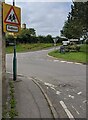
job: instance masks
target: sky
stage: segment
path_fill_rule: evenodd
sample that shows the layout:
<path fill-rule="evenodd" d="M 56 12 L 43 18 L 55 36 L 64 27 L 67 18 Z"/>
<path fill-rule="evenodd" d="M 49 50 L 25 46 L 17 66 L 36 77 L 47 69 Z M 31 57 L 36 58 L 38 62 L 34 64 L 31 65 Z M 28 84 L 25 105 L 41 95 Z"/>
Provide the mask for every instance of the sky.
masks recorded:
<path fill-rule="evenodd" d="M 71 6 L 72 2 L 69 0 L 64 2 L 64 0 L 61 1 L 63 2 L 58 2 L 60 0 L 53 0 L 55 1 L 57 2 L 52 2 L 54 1 L 52 0 L 48 0 L 50 1 L 42 0 L 42 2 L 39 1 L 41 0 L 30 0 L 30 2 L 23 2 L 25 1 L 17 2 L 16 0 L 16 6 L 21 7 L 21 23 L 26 23 L 27 28 L 34 28 L 36 30 L 36 34 L 39 35 L 45 35 L 43 36 L 49 35 L 47 34 L 54 36 L 52 37 L 60 36 L 60 30 L 61 30 L 63 26 L 65 21 L 67 20 L 67 16 L 68 14 L 71 10 Z M 9 2 L 9 0 L 4 1 L 7 3 L 13 4 Z"/>

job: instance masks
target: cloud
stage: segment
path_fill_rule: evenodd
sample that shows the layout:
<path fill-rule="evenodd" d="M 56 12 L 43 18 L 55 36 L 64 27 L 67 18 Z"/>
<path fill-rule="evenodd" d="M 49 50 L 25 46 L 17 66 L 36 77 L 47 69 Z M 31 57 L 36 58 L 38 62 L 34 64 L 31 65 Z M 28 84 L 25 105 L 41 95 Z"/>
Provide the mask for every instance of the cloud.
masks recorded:
<path fill-rule="evenodd" d="M 72 0 L 26 0 L 26 2 L 72 2 Z M 25 2 L 25 0 L 14 0 L 17 2 Z M 5 1 L 11 2 L 11 0 L 7 0 Z M 79 0 L 79 1 L 80 1 L 81 0 Z M 86 1 L 87 0 L 85 0 L 85 1 Z"/>
<path fill-rule="evenodd" d="M 55 36 L 60 35 L 60 31 L 62 28 L 66 19 L 67 19 L 68 12 L 70 11 L 71 6 L 71 2 L 24 2 L 26 3 L 21 2 L 17 2 L 16 5 L 20 7 L 21 7 L 22 13 L 22 23 L 26 23 L 28 28 L 34 28 L 36 31 L 38 36 L 39 35 L 43 35 L 52 34 L 50 35 Z"/>

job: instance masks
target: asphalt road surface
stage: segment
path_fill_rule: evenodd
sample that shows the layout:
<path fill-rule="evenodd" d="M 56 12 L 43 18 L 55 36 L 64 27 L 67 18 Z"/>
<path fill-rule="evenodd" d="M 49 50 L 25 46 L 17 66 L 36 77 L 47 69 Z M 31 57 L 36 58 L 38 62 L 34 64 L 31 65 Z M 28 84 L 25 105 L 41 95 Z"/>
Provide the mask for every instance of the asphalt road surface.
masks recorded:
<path fill-rule="evenodd" d="M 47 53 L 53 49 L 48 49 L 50 50 L 43 50 L 34 52 L 20 53 L 17 54 L 17 73 L 29 77 L 31 77 L 41 84 L 40 85 L 43 87 L 43 88 L 47 94 L 56 110 L 60 117 L 61 118 L 86 118 L 86 102 L 87 104 L 86 95 L 86 65 L 79 64 L 75 63 L 60 61 L 51 57 L 47 56 Z M 12 64 L 13 54 L 9 54 L 6 56 L 7 64 L 7 72 L 12 72 Z"/>

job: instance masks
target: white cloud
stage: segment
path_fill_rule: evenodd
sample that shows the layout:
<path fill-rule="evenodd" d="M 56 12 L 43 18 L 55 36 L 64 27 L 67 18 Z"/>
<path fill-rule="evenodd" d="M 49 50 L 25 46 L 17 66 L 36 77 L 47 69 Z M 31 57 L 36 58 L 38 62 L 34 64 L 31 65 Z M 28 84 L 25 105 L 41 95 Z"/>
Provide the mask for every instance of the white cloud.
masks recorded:
<path fill-rule="evenodd" d="M 72 2 L 72 0 L 26 0 L 26 2 Z M 25 2 L 25 0 L 14 0 L 17 2 Z M 8 2 L 11 2 L 11 0 L 8 0 Z"/>
<path fill-rule="evenodd" d="M 60 30 L 62 29 L 64 22 L 67 18 L 68 13 L 70 10 L 71 6 L 71 2 L 27 2 L 23 3 L 17 2 L 16 5 L 20 7 L 21 7 L 22 11 L 22 23 L 26 23 L 28 28 L 32 28 L 31 27 L 35 29 L 38 35 L 43 35 L 52 34 L 50 35 L 54 36 L 60 35 Z"/>

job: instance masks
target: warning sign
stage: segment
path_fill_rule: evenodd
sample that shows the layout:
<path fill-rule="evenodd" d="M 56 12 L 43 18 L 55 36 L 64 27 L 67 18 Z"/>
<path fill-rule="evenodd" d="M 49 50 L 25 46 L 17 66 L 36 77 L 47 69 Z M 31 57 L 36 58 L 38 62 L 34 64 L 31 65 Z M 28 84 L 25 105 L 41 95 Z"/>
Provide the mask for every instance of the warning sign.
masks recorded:
<path fill-rule="evenodd" d="M 20 23 L 17 16 L 13 7 L 11 7 L 10 11 L 8 13 L 4 22 L 7 23 L 16 24 L 20 25 Z"/>
<path fill-rule="evenodd" d="M 20 31 L 21 25 L 21 12 L 20 8 L 13 6 L 12 6 L 8 4 L 3 3 L 3 31 L 5 32 L 9 32 L 18 33 Z"/>

